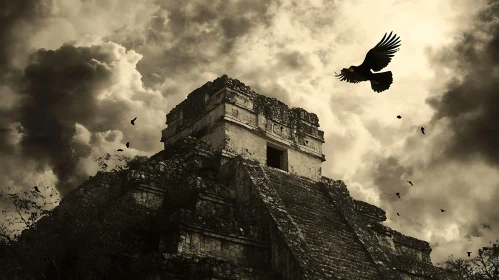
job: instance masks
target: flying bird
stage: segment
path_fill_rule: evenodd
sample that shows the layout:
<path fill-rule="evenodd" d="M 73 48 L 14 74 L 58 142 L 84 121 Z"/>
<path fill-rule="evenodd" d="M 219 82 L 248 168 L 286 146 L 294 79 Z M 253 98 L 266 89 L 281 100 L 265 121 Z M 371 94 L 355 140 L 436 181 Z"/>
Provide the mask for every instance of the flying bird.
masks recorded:
<path fill-rule="evenodd" d="M 137 118 L 136 116 L 135 118 L 131 120 L 131 124 L 134 125 L 134 123 Z"/>
<path fill-rule="evenodd" d="M 468 256 L 469 258 L 472 252 L 467 252 Z"/>
<path fill-rule="evenodd" d="M 446 212 L 446 210 L 442 209 L 439 210 L 442 212 Z"/>
<path fill-rule="evenodd" d="M 399 198 L 400 200 L 400 193 L 397 192 L 396 194 Z"/>
<path fill-rule="evenodd" d="M 370 81 L 372 90 L 379 93 L 388 89 L 393 81 L 392 72 L 390 71 L 379 73 L 373 73 L 371 70 L 378 72 L 387 66 L 390 62 L 395 53 L 399 50 L 400 44 L 400 37 L 390 32 L 387 38 L 387 32 L 383 37 L 379 43 L 373 48 L 369 50 L 362 64 L 357 66 L 351 66 L 348 68 L 343 68 L 340 74 L 335 73 L 335 77 L 339 78 L 342 81 L 346 81 L 350 83 L 357 83 L 365 81 Z"/>
<path fill-rule="evenodd" d="M 129 148 L 129 142 L 127 142 L 126 145 L 127 148 Z"/>
<path fill-rule="evenodd" d="M 34 187 L 35 191 L 40 193 L 40 192 L 37 186 Z"/>
<path fill-rule="evenodd" d="M 407 181 L 412 187 L 413 185 L 412 181 Z"/>
<path fill-rule="evenodd" d="M 399 119 L 403 118 L 399 115 L 397 115 L 397 118 Z"/>
<path fill-rule="evenodd" d="M 400 215 L 397 211 L 397 214 L 396 212 L 397 216 L 401 216 Z"/>
<path fill-rule="evenodd" d="M 116 150 L 119 152 L 120 152 L 124 151 L 121 149 Z"/>
<path fill-rule="evenodd" d="M 425 134 L 424 130 L 426 129 L 423 127 L 421 127 L 421 131 L 423 135 Z"/>

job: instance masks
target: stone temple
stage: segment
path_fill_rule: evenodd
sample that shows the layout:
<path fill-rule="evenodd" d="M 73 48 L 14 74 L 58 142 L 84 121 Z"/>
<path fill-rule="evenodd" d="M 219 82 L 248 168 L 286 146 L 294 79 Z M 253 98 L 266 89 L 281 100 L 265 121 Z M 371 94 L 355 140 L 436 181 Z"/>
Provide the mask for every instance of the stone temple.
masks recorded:
<path fill-rule="evenodd" d="M 321 163 L 326 160 L 321 148 L 325 140 L 316 115 L 299 108 L 290 108 L 282 102 L 257 93 L 239 81 L 224 75 L 195 90 L 167 114 L 167 128 L 162 131 L 163 151 L 149 158 L 134 161 L 126 171 L 120 173 L 100 172 L 64 198 L 51 219 L 65 225 L 65 231 L 55 232 L 54 222 L 43 218 L 39 223 L 38 232 L 46 231 L 51 249 L 60 248 L 60 267 L 51 259 L 43 264 L 46 275 L 57 275 L 63 279 L 298 279 L 398 280 L 460 279 L 431 264 L 429 243 L 403 234 L 383 225 L 386 218 L 385 211 L 371 204 L 353 199 L 344 182 L 321 176 Z M 27 232 L 21 239 L 25 241 L 33 237 Z M 62 246 L 61 239 L 70 244 Z"/>
<path fill-rule="evenodd" d="M 224 75 L 190 93 L 186 99 L 167 114 L 167 128 L 161 132 L 166 152 L 180 139 L 186 136 L 193 136 L 207 143 L 211 151 L 197 151 L 200 168 L 215 168 L 219 174 L 225 173 L 224 189 L 210 189 L 206 187 L 197 195 L 195 206 L 190 209 L 184 209 L 179 228 L 175 233 L 178 241 L 167 256 L 188 260 L 193 255 L 203 258 L 216 258 L 245 269 L 238 275 L 243 279 L 437 279 L 439 272 L 432 264 L 430 258 L 431 248 L 427 242 L 404 235 L 383 225 L 386 218 L 385 211 L 365 202 L 352 199 L 345 184 L 341 181 L 321 176 L 321 163 L 326 160 L 322 150 L 324 132 L 319 129 L 319 120 L 317 116 L 300 108 L 290 108 L 282 102 L 257 93 L 239 81 Z M 234 275 L 224 276 L 223 272 L 213 265 L 211 279 L 235 279 Z M 198 223 L 206 219 L 214 223 Z M 224 228 L 223 232 L 210 227 Z M 217 227 L 217 223 L 222 223 L 224 227 Z"/>

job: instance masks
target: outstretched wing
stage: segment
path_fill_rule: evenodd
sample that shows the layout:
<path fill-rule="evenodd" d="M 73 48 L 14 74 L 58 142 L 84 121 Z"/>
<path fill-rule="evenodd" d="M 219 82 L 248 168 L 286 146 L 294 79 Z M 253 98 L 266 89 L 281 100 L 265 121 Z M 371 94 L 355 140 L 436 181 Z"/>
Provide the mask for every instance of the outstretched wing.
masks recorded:
<path fill-rule="evenodd" d="M 340 79 L 340 81 L 346 81 L 350 83 L 358 83 L 366 80 L 362 78 L 359 75 L 354 72 L 350 72 L 349 69 L 343 68 L 340 74 L 338 74 L 335 72 L 336 75 L 334 76 Z"/>
<path fill-rule="evenodd" d="M 394 53 L 398 51 L 400 46 L 400 38 L 394 33 L 392 37 L 392 33 L 391 31 L 387 38 L 386 33 L 378 44 L 368 52 L 363 63 L 359 66 L 365 66 L 372 70 L 376 72 L 384 68 L 390 63 Z"/>

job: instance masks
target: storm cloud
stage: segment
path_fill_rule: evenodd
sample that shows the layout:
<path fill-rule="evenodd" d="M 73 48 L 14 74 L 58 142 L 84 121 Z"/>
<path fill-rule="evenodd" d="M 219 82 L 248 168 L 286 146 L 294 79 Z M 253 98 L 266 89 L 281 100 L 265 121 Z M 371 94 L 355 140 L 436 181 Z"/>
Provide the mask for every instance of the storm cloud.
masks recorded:
<path fill-rule="evenodd" d="M 461 251 L 473 251 L 493 241 L 499 226 L 499 212 L 496 205 L 499 200 L 499 173 L 497 169 L 499 162 L 499 114 L 497 108 L 499 100 L 499 20 L 495 15 L 499 14 L 499 1 L 488 1 L 470 26 L 456 35 L 452 43 L 438 50 L 428 52 L 428 58 L 436 74 L 435 80 L 448 80 L 444 85 L 434 89 L 426 101 L 433 111 L 433 116 L 425 123 L 419 123 L 426 128 L 427 135 L 423 136 L 415 130 L 419 127 L 414 126 L 399 151 L 380 159 L 373 181 L 381 193 L 399 190 L 407 199 L 400 202 L 381 196 L 381 205 L 397 209 L 400 213 L 405 213 L 405 217 L 398 218 L 390 213 L 394 225 L 407 228 L 409 234 L 435 242 L 433 258 L 439 261 L 450 254 L 460 255 Z M 406 180 L 413 179 L 414 187 L 404 185 Z M 419 222 L 423 227 L 410 227 L 411 222 Z M 438 213 L 439 208 L 447 209 L 447 213 Z M 410 170 L 416 171 L 411 175 Z"/>
<path fill-rule="evenodd" d="M 462 38 L 451 51 L 452 55 L 446 54 L 439 54 L 434 58 L 439 60 L 439 65 L 451 68 L 457 77 L 450 81 L 444 93 L 426 100 L 436 111 L 431 123 L 445 120 L 453 134 L 444 147 L 446 156 L 466 162 L 476 157 L 480 157 L 492 165 L 499 166 L 499 110 L 497 106 L 499 102 L 499 17 L 499 1 L 490 1 L 472 30 L 462 34 Z"/>
<path fill-rule="evenodd" d="M 39 171 L 48 166 L 58 179 L 57 189 L 63 194 L 75 187 L 88 177 L 88 173 L 81 169 L 81 160 L 89 158 L 92 153 L 92 145 L 101 144 L 94 135 L 101 135 L 109 141 L 117 140 L 115 134 L 107 134 L 114 130 L 133 133 L 128 122 L 141 106 L 132 101 L 135 94 L 142 95 L 141 102 L 154 98 L 154 94 L 134 85 L 123 84 L 123 78 L 132 75 L 132 79 L 126 83 L 133 82 L 134 66 L 142 56 L 132 51 L 128 52 L 120 46 L 110 42 L 94 44 L 87 46 L 77 46 L 66 44 L 54 51 L 41 49 L 32 54 L 24 73 L 24 89 L 19 92 L 20 100 L 14 108 L 16 117 L 10 120 L 16 124 L 17 132 L 20 137 L 18 142 L 19 156 L 27 160 L 37 163 Z M 76 139 L 78 126 L 84 127 L 84 132 L 94 136 L 94 140 L 82 141 Z M 146 145 L 137 140 L 134 146 L 146 151 L 155 146 Z M 137 135 L 127 135 L 127 139 L 138 139 Z M 158 127 L 162 121 L 158 119 L 154 122 Z M 141 118 L 146 122 L 148 116 Z M 12 148 L 3 146 L 7 150 Z M 161 98 L 158 93 L 157 98 Z"/>
<path fill-rule="evenodd" d="M 234 1 L 222 0 L 209 2 L 195 0 L 188 3 L 173 1 L 158 1 L 159 9 L 153 14 L 150 22 L 143 34 L 109 35 L 110 40 L 117 41 L 128 47 L 135 49 L 139 53 L 144 54 L 145 58 L 138 64 L 138 69 L 143 75 L 143 82 L 148 86 L 156 86 L 164 81 L 165 77 L 171 79 L 176 76 L 219 64 L 226 57 L 231 57 L 237 39 L 249 33 L 256 27 L 269 27 L 273 16 L 270 9 L 273 5 L 278 5 L 279 1 Z"/>

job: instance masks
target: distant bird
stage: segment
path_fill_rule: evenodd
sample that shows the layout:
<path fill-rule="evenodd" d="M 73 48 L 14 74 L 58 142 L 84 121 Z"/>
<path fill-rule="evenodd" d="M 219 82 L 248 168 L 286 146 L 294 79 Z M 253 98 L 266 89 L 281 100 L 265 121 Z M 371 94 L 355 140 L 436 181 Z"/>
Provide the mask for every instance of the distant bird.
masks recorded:
<path fill-rule="evenodd" d="M 40 192 L 37 186 L 34 187 L 35 191 L 40 193 Z"/>
<path fill-rule="evenodd" d="M 397 118 L 399 119 L 403 118 L 399 115 L 397 115 Z"/>
<path fill-rule="evenodd" d="M 425 134 L 424 130 L 426 129 L 423 127 L 421 127 L 421 130 L 422 134 Z"/>
<path fill-rule="evenodd" d="M 124 151 L 121 149 L 116 150 L 119 152 L 120 152 Z"/>
<path fill-rule="evenodd" d="M 469 258 L 472 252 L 467 252 L 468 256 Z"/>
<path fill-rule="evenodd" d="M 397 192 L 396 194 L 399 198 L 400 200 L 400 193 Z"/>
<path fill-rule="evenodd" d="M 442 212 L 446 212 L 446 210 L 442 209 L 439 210 Z"/>
<path fill-rule="evenodd" d="M 134 123 L 137 118 L 136 116 L 135 118 L 131 120 L 131 124 L 134 125 Z"/>
<path fill-rule="evenodd" d="M 396 212 L 397 216 L 401 216 L 400 215 L 397 211 L 397 214 Z"/>
<path fill-rule="evenodd" d="M 390 63 L 394 53 L 398 51 L 400 46 L 400 38 L 390 32 L 387 38 L 386 33 L 378 44 L 373 48 L 369 50 L 362 64 L 358 66 L 351 66 L 348 68 L 343 68 L 340 74 L 335 73 L 337 78 L 341 81 L 346 81 L 350 83 L 357 83 L 365 81 L 370 81 L 372 90 L 378 93 L 388 89 L 393 81 L 392 73 L 391 71 L 380 73 L 375 73 L 371 72 L 371 69 L 376 72 L 380 71 Z"/>
<path fill-rule="evenodd" d="M 127 142 L 126 145 L 127 148 L 129 148 L 129 142 Z"/>
<path fill-rule="evenodd" d="M 412 181 L 407 181 L 412 187 L 413 185 Z"/>

